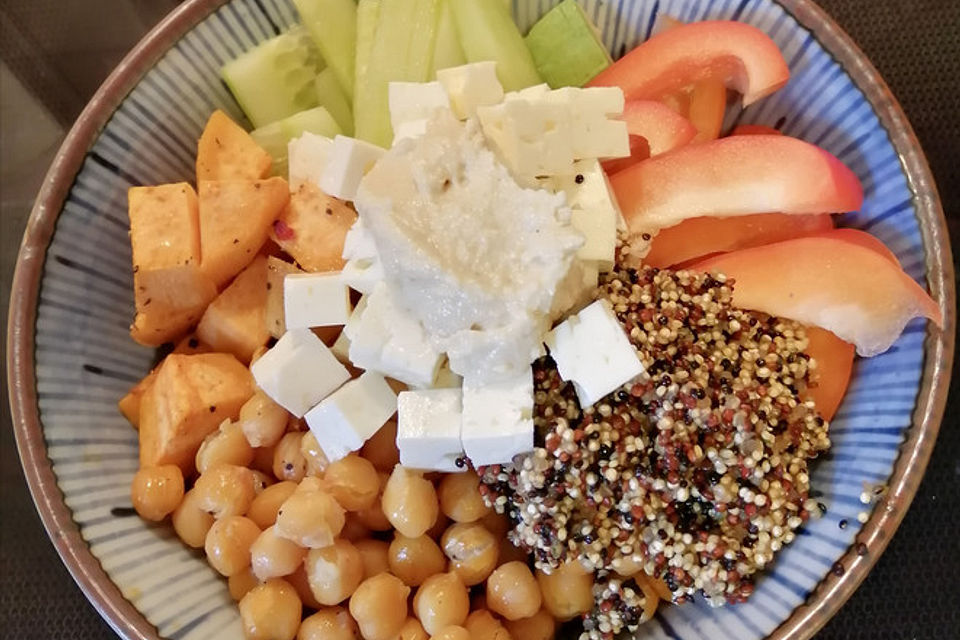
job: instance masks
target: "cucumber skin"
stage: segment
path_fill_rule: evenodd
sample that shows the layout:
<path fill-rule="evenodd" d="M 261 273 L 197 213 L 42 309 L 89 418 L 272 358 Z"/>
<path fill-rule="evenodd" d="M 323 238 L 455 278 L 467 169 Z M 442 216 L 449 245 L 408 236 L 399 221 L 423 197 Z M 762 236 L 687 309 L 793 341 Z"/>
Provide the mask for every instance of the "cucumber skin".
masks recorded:
<path fill-rule="evenodd" d="M 366 73 L 376 36 L 376 32 L 381 4 L 381 0 L 359 0 L 357 8 L 357 39 L 355 57 L 355 87 L 360 85 L 362 78 Z"/>
<path fill-rule="evenodd" d="M 612 63 L 612 58 L 599 38 L 595 28 L 575 0 L 565 0 L 548 12 L 530 29 L 525 40 L 540 74 L 552 89 L 567 86 L 581 87 Z"/>
<path fill-rule="evenodd" d="M 450 0 L 462 47 L 469 62 L 493 60 L 497 62 L 497 74 L 505 91 L 516 91 L 542 82 L 530 52 L 511 15 L 503 0 Z"/>
<path fill-rule="evenodd" d="M 354 91 L 354 72 L 357 31 L 357 8 L 354 0 L 292 0 L 302 20 L 309 31 L 328 66 L 332 68 L 347 98 L 352 98 Z"/>
<path fill-rule="evenodd" d="M 327 110 L 339 126 L 343 135 L 352 136 L 354 131 L 354 127 L 351 103 L 339 83 L 333 70 L 329 67 L 317 75 L 315 83 L 319 105 Z"/>

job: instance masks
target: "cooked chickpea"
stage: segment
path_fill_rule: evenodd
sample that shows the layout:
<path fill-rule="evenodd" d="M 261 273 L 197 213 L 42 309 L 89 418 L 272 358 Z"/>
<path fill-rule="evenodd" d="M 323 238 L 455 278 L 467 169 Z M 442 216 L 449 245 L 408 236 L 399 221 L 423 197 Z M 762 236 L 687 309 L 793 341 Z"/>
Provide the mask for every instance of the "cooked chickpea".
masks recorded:
<path fill-rule="evenodd" d="M 343 509 L 328 493 L 317 490 L 297 490 L 283 503 L 277 515 L 276 526 L 278 535 L 292 540 L 301 546 L 312 548 L 319 548 L 333 544 L 334 539 L 339 535 L 345 525 L 345 515 Z"/>
<path fill-rule="evenodd" d="M 386 423 L 370 438 L 366 442 L 360 450 L 360 455 L 371 462 L 377 470 L 389 473 L 399 462 L 399 451 L 396 444 L 397 432 L 397 422 L 392 419 Z"/>
<path fill-rule="evenodd" d="M 276 522 L 277 514 L 281 506 L 297 488 L 296 482 L 284 481 L 266 487 L 261 493 L 254 498 L 248 510 L 246 515 L 262 529 L 270 527 Z"/>
<path fill-rule="evenodd" d="M 300 432 L 291 432 L 283 435 L 275 447 L 272 469 L 275 476 L 280 480 L 289 480 L 298 482 L 303 479 L 306 474 L 306 459 L 301 451 L 301 442 L 304 434 Z"/>
<path fill-rule="evenodd" d="M 499 547 L 498 564 L 503 564 L 514 561 L 526 562 L 529 556 L 529 554 L 512 543 L 508 538 L 505 537 L 499 540 Z"/>
<path fill-rule="evenodd" d="M 249 567 L 251 562 L 251 546 L 261 533 L 259 529 L 254 522 L 244 516 L 228 516 L 215 522 L 207 534 L 204 547 L 208 562 L 212 567 L 224 576 L 228 577 Z"/>
<path fill-rule="evenodd" d="M 464 625 L 466 629 L 471 633 L 472 640 L 513 640 L 512 636 L 498 619 L 486 609 L 479 609 L 470 613 Z M 522 637 L 515 640 L 527 640 Z"/>
<path fill-rule="evenodd" d="M 315 435 L 310 431 L 305 431 L 300 442 L 300 451 L 305 461 L 306 466 L 305 470 L 306 476 L 311 476 L 318 477 L 322 475 L 329 463 L 327 456 L 319 445 Z"/>
<path fill-rule="evenodd" d="M 179 467 L 175 465 L 152 466 L 139 469 L 133 479 L 131 486 L 131 498 L 134 508 L 142 518 L 153 521 L 161 521 L 168 515 L 174 512 L 184 499 L 184 481 L 182 473 Z"/>
<path fill-rule="evenodd" d="M 391 640 L 402 630 L 407 618 L 407 600 L 410 590 L 399 578 L 388 573 L 381 573 L 363 581 L 354 592 L 350 599 L 349 610 L 352 616 L 358 623 L 362 635 L 365 640 Z"/>
<path fill-rule="evenodd" d="M 255 496 L 254 479 L 252 471 L 245 467 L 226 464 L 219 464 L 210 468 L 197 479 L 194 487 L 200 508 L 217 518 L 241 515 L 247 512 Z"/>
<path fill-rule="evenodd" d="M 663 579 L 659 578 L 654 578 L 651 576 L 644 574 L 643 578 L 648 582 L 660 599 L 666 602 L 672 602 L 673 595 L 669 588 Z"/>
<path fill-rule="evenodd" d="M 391 572 L 409 586 L 419 586 L 430 576 L 443 572 L 446 566 L 446 559 L 440 548 L 434 540 L 425 535 L 414 538 L 409 538 L 396 531 L 394 538 L 389 547 L 388 559 Z"/>
<path fill-rule="evenodd" d="M 440 482 L 437 490 L 441 511 L 454 522 L 464 523 L 477 521 L 484 517 L 491 509 L 485 505 L 479 490 L 480 479 L 474 471 L 460 473 L 447 474 Z"/>
<path fill-rule="evenodd" d="M 370 530 L 362 521 L 358 514 L 353 512 L 348 512 L 346 515 L 345 525 L 340 534 L 341 537 L 352 542 L 359 540 L 365 539 L 370 537 Z"/>
<path fill-rule="evenodd" d="M 248 466 L 253 460 L 254 452 L 240 428 L 240 425 L 227 419 L 220 425 L 218 430 L 208 435 L 200 446 L 195 457 L 195 464 L 198 472 L 202 474 L 210 468 L 219 464 L 226 464 L 242 466 Z"/>
<path fill-rule="evenodd" d="M 252 447 L 271 447 L 277 444 L 285 432 L 289 414 L 285 409 L 276 403 L 260 389 L 242 406 L 239 415 L 239 422 L 242 432 Z"/>
<path fill-rule="evenodd" d="M 455 573 L 440 573 L 432 576 L 423 582 L 416 594 L 413 602 L 414 610 L 426 631 L 431 634 L 435 634 L 445 627 L 452 625 L 463 625 L 469 612 L 470 602 L 467 588 Z"/>
<path fill-rule="evenodd" d="M 388 531 L 393 528 L 386 516 L 382 507 L 382 499 L 383 491 L 389 478 L 389 474 L 378 471 L 378 478 L 379 486 L 376 498 L 370 507 L 356 512 L 357 518 L 361 522 L 369 529 L 373 531 Z"/>
<path fill-rule="evenodd" d="M 380 481 L 376 470 L 371 462 L 354 454 L 351 454 L 328 465 L 323 478 L 326 490 L 348 511 L 359 511 L 369 508 L 375 503 L 380 490 Z"/>
<path fill-rule="evenodd" d="M 431 636 L 431 640 L 471 640 L 471 635 L 464 627 L 453 625 L 442 629 L 437 633 Z"/>
<path fill-rule="evenodd" d="M 252 589 L 261 583 L 253 574 L 251 568 L 247 567 L 241 571 L 235 573 L 228 578 L 228 589 L 232 599 L 238 602 Z"/>
<path fill-rule="evenodd" d="M 323 548 L 310 550 L 304 562 L 311 591 L 321 605 L 331 606 L 340 603 L 351 595 L 363 579 L 363 561 L 359 551 L 349 541 L 338 539 L 331 545 Z"/>
<path fill-rule="evenodd" d="M 389 544 L 384 541 L 370 538 L 353 542 L 360 554 L 364 569 L 364 577 L 365 579 L 381 573 L 390 571 L 389 560 Z"/>
<path fill-rule="evenodd" d="M 204 546 L 207 533 L 212 526 L 215 520 L 209 513 L 200 507 L 198 495 L 195 489 L 192 489 L 185 494 L 183 499 L 172 515 L 172 522 L 174 530 L 180 539 L 188 546 L 194 548 L 200 548 Z"/>
<path fill-rule="evenodd" d="M 399 640 L 429 640 L 429 636 L 423 628 L 419 621 L 413 617 L 409 617 L 402 627 L 399 636 Z"/>
<path fill-rule="evenodd" d="M 263 530 L 251 546 L 251 565 L 253 572 L 259 580 L 264 581 L 270 578 L 286 576 L 294 572 L 306 556 L 307 550 L 289 539 L 278 536 L 274 526 Z"/>
<path fill-rule="evenodd" d="M 594 602 L 592 591 L 593 587 L 593 575 L 582 567 L 578 561 L 570 560 L 554 570 L 548 575 L 538 570 L 536 578 L 542 593 L 544 607 L 558 620 L 565 621 L 587 612 L 592 609 Z"/>
<path fill-rule="evenodd" d="M 455 572 L 467 586 L 477 585 L 486 580 L 497 566 L 499 546 L 495 537 L 478 522 L 456 523 L 448 528 L 441 538 L 442 551 L 451 562 L 451 571 Z"/>
<path fill-rule="evenodd" d="M 505 538 L 512 525 L 506 515 L 497 513 L 491 509 L 486 515 L 481 518 L 480 522 L 498 539 Z"/>
<path fill-rule="evenodd" d="M 540 609 L 542 602 L 541 592 L 537 582 L 527 565 L 521 562 L 513 561 L 500 566 L 491 574 L 487 581 L 487 600 L 490 610 L 509 620 L 514 620 L 532 616 Z"/>
<path fill-rule="evenodd" d="M 304 607 L 315 610 L 321 610 L 323 607 L 316 599 L 311 590 L 305 567 L 302 563 L 295 572 L 283 578 L 285 580 L 294 587 L 302 602 Z"/>
<path fill-rule="evenodd" d="M 552 615 L 545 609 L 541 608 L 537 613 L 532 616 L 513 621 L 506 621 L 504 624 L 507 630 L 513 638 L 525 640 L 553 640 L 556 633 L 556 621 Z"/>
<path fill-rule="evenodd" d="M 257 470 L 252 470 L 255 496 L 259 496 L 267 487 L 272 486 L 275 482 L 273 477 Z"/>
<path fill-rule="evenodd" d="M 424 534 L 436 521 L 439 507 L 435 489 L 431 482 L 418 473 L 398 465 L 394 469 L 385 486 L 382 499 L 382 508 L 387 518 L 396 529 L 408 537 L 417 537 Z"/>
<path fill-rule="evenodd" d="M 297 640 L 356 640 L 359 635 L 359 628 L 347 610 L 341 607 L 332 607 L 323 609 L 303 620 L 297 636 Z"/>
<path fill-rule="evenodd" d="M 294 588 L 284 580 L 274 578 L 254 588 L 240 601 L 239 606 L 244 633 L 247 640 L 293 640 L 296 636 L 301 622 L 302 604 Z"/>

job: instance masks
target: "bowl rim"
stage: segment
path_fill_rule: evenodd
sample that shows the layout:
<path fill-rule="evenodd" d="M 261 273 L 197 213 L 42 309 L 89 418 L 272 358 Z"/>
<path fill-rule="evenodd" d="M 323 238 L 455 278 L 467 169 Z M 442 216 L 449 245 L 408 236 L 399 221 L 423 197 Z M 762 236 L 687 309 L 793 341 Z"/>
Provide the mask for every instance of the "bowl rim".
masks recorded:
<path fill-rule="evenodd" d="M 118 635 L 128 640 L 162 640 L 157 631 L 112 582 L 81 535 L 65 503 L 47 454 L 37 400 L 34 354 L 37 307 L 46 254 L 62 208 L 89 148 L 126 96 L 176 41 L 228 0 L 186 0 L 145 35 L 102 84 L 70 130 L 51 164 L 29 218 L 16 263 L 8 315 L 7 350 L 8 391 L 16 441 L 27 482 L 44 526 L 59 555 L 85 596 Z M 808 640 L 836 613 L 863 580 L 883 552 L 906 513 L 922 479 L 939 431 L 948 393 L 955 338 L 956 291 L 949 236 L 941 203 L 928 163 L 903 110 L 872 63 L 832 18 L 811 0 L 771 0 L 780 5 L 833 56 L 867 98 L 895 148 L 914 196 L 923 241 L 928 285 L 944 316 L 943 329 L 926 328 L 923 372 L 914 413 L 888 483 L 888 488 L 855 540 L 840 559 L 843 571 L 829 572 L 798 607 L 768 636 L 768 640 Z M 865 555 L 856 551 L 862 542 L 868 548 Z"/>

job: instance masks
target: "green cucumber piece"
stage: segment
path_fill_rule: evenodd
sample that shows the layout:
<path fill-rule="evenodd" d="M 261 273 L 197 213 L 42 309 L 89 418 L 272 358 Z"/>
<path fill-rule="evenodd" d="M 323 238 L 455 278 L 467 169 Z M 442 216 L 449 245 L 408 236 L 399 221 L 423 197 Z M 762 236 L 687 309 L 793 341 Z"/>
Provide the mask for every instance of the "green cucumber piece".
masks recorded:
<path fill-rule="evenodd" d="M 344 134 L 352 137 L 354 129 L 352 110 L 350 101 L 344 92 L 332 69 L 329 67 L 318 74 L 315 83 L 319 105 L 327 110 L 337 123 Z"/>
<path fill-rule="evenodd" d="M 301 27 L 296 27 L 262 43 L 222 67 L 221 76 L 254 127 L 261 127 L 318 105 L 314 83 L 316 76 L 323 67 L 323 62 L 306 31 Z"/>
<path fill-rule="evenodd" d="M 374 42 L 354 96 L 355 137 L 386 148 L 391 145 L 393 136 L 388 103 L 388 85 L 390 81 L 427 82 L 433 71 L 433 55 L 439 18 L 440 0 L 388 0 L 381 3 Z"/>
<path fill-rule="evenodd" d="M 304 25 L 309 31 L 328 66 L 332 68 L 345 94 L 352 99 L 354 88 L 354 73 L 357 25 L 357 7 L 354 0 L 294 0 L 294 4 Z"/>
<path fill-rule="evenodd" d="M 289 141 L 300 136 L 305 132 L 309 132 L 332 138 L 343 132 L 335 120 L 325 107 L 315 107 L 298 113 L 284 119 L 253 130 L 250 135 L 258 144 L 270 154 L 273 160 L 272 171 L 274 175 L 287 176 L 287 165 L 288 145 Z"/>
<path fill-rule="evenodd" d="M 361 78 L 365 75 L 376 36 L 376 32 L 379 16 L 381 0 L 359 0 L 357 8 L 357 40 L 355 58 L 355 87 L 361 83 Z"/>
<path fill-rule="evenodd" d="M 462 47 L 469 62 L 475 62 L 492 60 L 497 62 L 497 74 L 505 91 L 516 91 L 542 82 L 531 55 L 503 0 L 451 0 L 454 15 Z"/>
<path fill-rule="evenodd" d="M 466 58 L 462 48 L 454 19 L 450 0 L 440 0 L 441 8 L 434 54 L 433 73 L 430 77 L 435 78 L 437 70 L 460 66 L 466 63 Z"/>
<path fill-rule="evenodd" d="M 530 30 L 525 40 L 541 76 L 552 88 L 570 86 L 581 87 L 612 63 L 612 58 L 603 44 L 595 27 L 575 0 L 565 0 L 544 15 Z"/>

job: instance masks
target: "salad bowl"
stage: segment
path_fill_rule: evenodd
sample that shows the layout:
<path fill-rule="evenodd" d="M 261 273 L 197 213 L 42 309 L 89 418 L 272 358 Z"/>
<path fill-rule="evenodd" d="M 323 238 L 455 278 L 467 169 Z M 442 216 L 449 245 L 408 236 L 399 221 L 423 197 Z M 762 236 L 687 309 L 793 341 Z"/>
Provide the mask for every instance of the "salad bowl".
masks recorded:
<path fill-rule="evenodd" d="M 218 107 L 242 122 L 242 113 L 218 75 L 226 61 L 297 22 L 296 12 L 287 0 L 188 0 L 145 37 L 102 86 L 73 127 L 46 178 L 26 231 L 13 286 L 8 341 L 10 393 L 17 439 L 27 479 L 48 533 L 76 582 L 117 633 L 126 638 L 227 639 L 241 637 L 239 616 L 224 583 L 198 554 L 183 547 L 169 527 L 142 522 L 130 507 L 129 486 L 138 464 L 137 436 L 116 410 L 116 401 L 148 371 L 156 354 L 129 341 L 128 326 L 133 313 L 126 199 L 129 186 L 191 180 L 195 143 L 209 114 Z M 887 545 L 915 493 L 934 444 L 946 401 L 955 327 L 955 281 L 943 213 L 926 161 L 905 117 L 875 69 L 837 25 L 810 0 L 588 0 L 581 3 L 615 58 L 648 37 L 662 13 L 686 22 L 708 19 L 735 19 L 759 27 L 778 44 L 790 68 L 792 78 L 784 89 L 744 110 L 729 109 L 724 131 L 743 123 L 770 125 L 829 150 L 856 173 L 865 190 L 863 208 L 840 218 L 840 225 L 870 231 L 891 249 L 907 273 L 930 291 L 944 315 L 943 329 L 912 321 L 889 352 L 857 363 L 849 391 L 831 426 L 832 452 L 814 466 L 811 484 L 824 511 L 780 554 L 745 604 L 712 609 L 702 603 L 665 607 L 637 633 L 637 638 L 809 639 L 854 591 Z M 514 17 L 523 32 L 555 1 L 513 0 Z"/>

